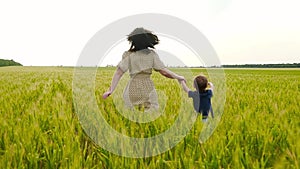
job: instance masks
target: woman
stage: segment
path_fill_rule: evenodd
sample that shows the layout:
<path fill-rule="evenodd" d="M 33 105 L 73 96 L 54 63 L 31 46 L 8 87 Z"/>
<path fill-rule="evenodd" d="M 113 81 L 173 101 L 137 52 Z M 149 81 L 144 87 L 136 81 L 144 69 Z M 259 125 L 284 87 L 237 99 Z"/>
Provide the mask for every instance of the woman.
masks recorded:
<path fill-rule="evenodd" d="M 122 57 L 122 61 L 118 64 L 117 69 L 113 77 L 109 90 L 103 94 L 103 98 L 105 99 L 112 94 L 116 87 L 120 79 L 127 70 L 129 70 L 130 80 L 127 85 L 123 95 L 124 100 L 126 105 L 131 108 L 137 105 L 140 110 L 143 106 L 145 110 L 152 108 L 157 109 L 159 108 L 157 94 L 153 82 L 150 77 L 152 73 L 152 70 L 158 71 L 162 75 L 168 78 L 175 79 L 180 81 L 184 80 L 184 77 L 178 75 L 167 69 L 154 50 L 154 46 L 158 44 L 159 40 L 155 34 L 150 31 L 143 28 L 136 28 L 133 32 L 129 34 L 127 39 L 132 44 L 129 50 L 124 52 Z"/>

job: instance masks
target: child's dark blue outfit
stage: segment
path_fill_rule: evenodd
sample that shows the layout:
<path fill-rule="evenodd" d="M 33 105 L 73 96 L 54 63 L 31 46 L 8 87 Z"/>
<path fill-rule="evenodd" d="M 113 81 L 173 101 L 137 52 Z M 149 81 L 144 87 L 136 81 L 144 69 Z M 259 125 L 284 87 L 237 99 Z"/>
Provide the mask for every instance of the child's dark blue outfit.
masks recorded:
<path fill-rule="evenodd" d="M 188 93 L 188 97 L 191 97 L 193 99 L 193 103 L 195 111 L 202 114 L 202 119 L 207 119 L 209 112 L 211 109 L 211 98 L 213 95 L 213 94 L 212 90 L 208 89 L 203 92 L 193 91 L 189 91 Z"/>

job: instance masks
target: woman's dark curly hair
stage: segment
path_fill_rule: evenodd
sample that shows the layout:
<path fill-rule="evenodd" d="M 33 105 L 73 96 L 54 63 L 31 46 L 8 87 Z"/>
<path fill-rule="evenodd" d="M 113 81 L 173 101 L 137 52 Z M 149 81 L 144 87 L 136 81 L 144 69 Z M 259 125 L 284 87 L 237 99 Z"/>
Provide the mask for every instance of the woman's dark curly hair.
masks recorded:
<path fill-rule="evenodd" d="M 141 27 L 133 30 L 128 36 L 127 40 L 131 43 L 131 47 L 130 47 L 129 51 L 134 52 L 140 50 L 146 49 L 149 47 L 154 49 L 154 46 L 159 43 L 159 40 L 157 36 L 150 31 L 145 29 Z"/>

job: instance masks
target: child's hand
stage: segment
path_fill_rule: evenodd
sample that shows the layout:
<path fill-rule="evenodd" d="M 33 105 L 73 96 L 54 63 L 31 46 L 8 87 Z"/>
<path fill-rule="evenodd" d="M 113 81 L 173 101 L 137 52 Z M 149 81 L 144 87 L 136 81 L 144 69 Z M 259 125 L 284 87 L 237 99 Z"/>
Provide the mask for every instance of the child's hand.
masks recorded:
<path fill-rule="evenodd" d="M 214 86 L 212 82 L 208 82 L 209 85 L 211 90 L 212 90 L 213 92 Z"/>

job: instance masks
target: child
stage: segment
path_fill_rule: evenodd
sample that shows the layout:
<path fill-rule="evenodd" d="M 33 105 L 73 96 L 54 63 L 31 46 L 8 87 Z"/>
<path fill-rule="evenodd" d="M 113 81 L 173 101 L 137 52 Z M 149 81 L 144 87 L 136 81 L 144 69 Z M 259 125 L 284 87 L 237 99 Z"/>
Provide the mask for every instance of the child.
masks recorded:
<path fill-rule="evenodd" d="M 197 91 L 191 91 L 187 86 L 184 80 L 180 81 L 181 84 L 184 90 L 184 91 L 188 93 L 188 97 L 191 97 L 193 100 L 193 104 L 195 111 L 202 114 L 202 121 L 205 122 L 207 121 L 207 116 L 208 118 L 209 111 L 212 111 L 211 98 L 213 95 L 213 89 L 214 87 L 212 83 L 210 81 L 209 83 L 207 79 L 205 76 L 199 75 L 194 80 L 194 85 L 193 85 L 196 90 Z M 210 88 L 207 88 L 209 84 Z M 212 112 L 212 116 L 213 116 L 213 112 Z"/>

